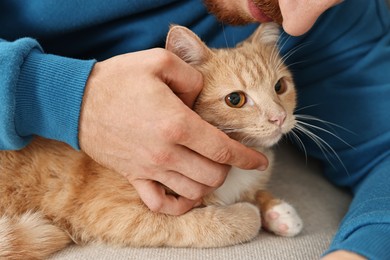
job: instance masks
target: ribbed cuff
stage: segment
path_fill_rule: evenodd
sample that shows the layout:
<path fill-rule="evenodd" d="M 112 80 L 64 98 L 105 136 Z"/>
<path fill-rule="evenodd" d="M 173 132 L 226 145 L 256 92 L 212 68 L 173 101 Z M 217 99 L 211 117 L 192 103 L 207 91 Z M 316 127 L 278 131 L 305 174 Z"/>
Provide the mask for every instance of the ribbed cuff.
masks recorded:
<path fill-rule="evenodd" d="M 371 260 L 378 260 L 389 259 L 390 253 L 390 224 L 383 223 L 385 224 L 371 224 L 358 228 L 351 233 L 341 241 L 337 241 L 333 242 L 329 250 L 325 254 L 338 250 L 345 250 L 353 252 L 361 255 Z"/>
<path fill-rule="evenodd" d="M 76 149 L 79 149 L 78 135 L 80 110 L 86 82 L 93 66 L 96 62 L 93 60 L 79 60 L 52 55 L 42 53 L 38 51 L 33 51 L 25 60 L 22 66 L 16 92 L 16 105 L 15 124 L 17 133 L 21 136 L 28 138 L 33 135 L 37 135 L 67 143 Z"/>

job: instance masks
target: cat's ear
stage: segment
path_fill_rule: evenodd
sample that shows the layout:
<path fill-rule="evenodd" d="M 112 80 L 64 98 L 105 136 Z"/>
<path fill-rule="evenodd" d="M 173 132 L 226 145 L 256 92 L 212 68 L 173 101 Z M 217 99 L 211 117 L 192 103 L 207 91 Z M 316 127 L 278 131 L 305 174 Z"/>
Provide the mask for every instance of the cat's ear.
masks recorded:
<path fill-rule="evenodd" d="M 267 45 L 275 45 L 279 39 L 280 35 L 280 27 L 278 24 L 271 22 L 267 22 L 269 23 L 262 23 L 256 30 L 248 39 L 249 42 L 256 44 L 261 43 Z"/>
<path fill-rule="evenodd" d="M 198 36 L 186 27 L 174 25 L 175 26 L 171 26 L 167 36 L 165 48 L 175 54 L 183 60 L 188 63 L 192 65 L 199 65 L 205 62 L 212 54 L 211 50 L 205 45 Z"/>

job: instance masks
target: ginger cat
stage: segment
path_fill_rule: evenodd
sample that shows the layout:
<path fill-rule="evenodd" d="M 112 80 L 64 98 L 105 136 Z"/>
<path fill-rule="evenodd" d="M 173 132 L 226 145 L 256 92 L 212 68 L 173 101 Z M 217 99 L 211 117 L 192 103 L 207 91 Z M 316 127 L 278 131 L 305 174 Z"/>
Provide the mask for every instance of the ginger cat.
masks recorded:
<path fill-rule="evenodd" d="M 202 207 L 196 208 L 181 216 L 173 216 L 151 212 L 142 202 L 134 189 L 123 176 L 101 166 L 82 152 L 75 151 L 66 144 L 37 137 L 33 142 L 21 151 L 0 151 L 0 225 L 0 259 L 42 259 L 73 242 L 80 244 L 97 241 L 120 246 L 149 247 L 167 246 L 178 247 L 221 247 L 249 241 L 257 235 L 261 227 L 282 236 L 295 236 L 302 230 L 302 222 L 292 206 L 274 197 L 265 189 L 271 173 L 272 153 L 268 148 L 293 128 L 296 122 L 293 112 L 295 107 L 295 92 L 291 74 L 283 64 L 277 53 L 276 44 L 280 29 L 274 24 L 261 25 L 251 37 L 236 48 L 211 50 L 193 33 L 184 27 L 173 26 L 168 34 L 166 48 L 197 68 L 203 73 L 205 82 L 204 88 L 195 105 L 195 110 L 205 119 L 234 138 L 250 146 L 256 147 L 269 157 L 270 168 L 266 172 L 240 170 L 232 167 L 224 184 L 212 194 L 204 198 Z"/>

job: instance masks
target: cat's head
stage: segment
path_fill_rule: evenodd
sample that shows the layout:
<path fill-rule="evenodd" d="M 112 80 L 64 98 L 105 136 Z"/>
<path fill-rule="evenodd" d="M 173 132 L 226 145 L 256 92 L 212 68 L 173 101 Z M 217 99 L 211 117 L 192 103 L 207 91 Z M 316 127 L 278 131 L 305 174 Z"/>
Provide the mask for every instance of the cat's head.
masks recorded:
<path fill-rule="evenodd" d="M 201 117 L 226 133 L 231 137 L 249 146 L 257 146 L 268 147 L 279 141 L 282 136 L 293 128 L 296 122 L 293 114 L 296 104 L 296 96 L 292 76 L 280 58 L 276 45 L 279 35 L 279 29 L 276 24 L 268 23 L 259 27 L 250 38 L 239 44 L 236 48 L 226 49 L 210 49 L 191 31 L 185 27 L 177 26 L 171 27 L 167 39 L 166 48 L 199 70 L 204 75 L 204 87 L 195 104 L 194 109 Z"/>

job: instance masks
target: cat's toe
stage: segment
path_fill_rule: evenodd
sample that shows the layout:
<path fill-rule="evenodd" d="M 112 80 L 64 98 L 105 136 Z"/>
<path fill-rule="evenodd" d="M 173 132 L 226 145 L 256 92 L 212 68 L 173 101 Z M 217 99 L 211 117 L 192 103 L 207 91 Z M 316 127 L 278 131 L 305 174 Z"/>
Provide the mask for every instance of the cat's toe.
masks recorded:
<path fill-rule="evenodd" d="M 271 208 L 264 213 L 263 219 L 264 223 L 264 227 L 268 230 L 278 235 L 283 236 L 289 237 L 294 236 L 300 233 L 303 227 L 303 224 L 301 219 L 294 208 L 286 202 L 281 203 L 276 205 Z"/>

